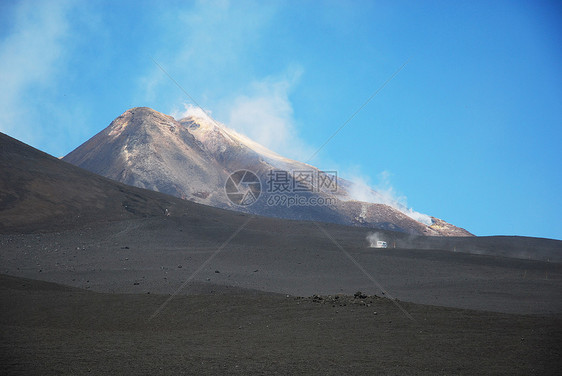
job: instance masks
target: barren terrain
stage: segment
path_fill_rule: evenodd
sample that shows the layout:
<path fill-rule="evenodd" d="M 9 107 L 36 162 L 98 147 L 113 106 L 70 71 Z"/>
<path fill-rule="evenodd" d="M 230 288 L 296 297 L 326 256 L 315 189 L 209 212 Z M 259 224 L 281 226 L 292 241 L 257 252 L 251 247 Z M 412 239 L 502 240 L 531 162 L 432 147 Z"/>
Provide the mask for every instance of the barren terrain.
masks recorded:
<path fill-rule="evenodd" d="M 557 374 L 562 365 L 562 284 L 561 241 L 518 237 L 455 238 L 422 237 L 387 231 L 378 231 L 391 248 L 370 249 L 366 239 L 371 229 L 329 224 L 258 217 L 200 205 L 155 192 L 130 187 L 87 172 L 2 136 L 0 154 L 0 374 L 50 375 L 71 374 L 382 374 L 397 375 L 472 374 L 538 375 Z"/>

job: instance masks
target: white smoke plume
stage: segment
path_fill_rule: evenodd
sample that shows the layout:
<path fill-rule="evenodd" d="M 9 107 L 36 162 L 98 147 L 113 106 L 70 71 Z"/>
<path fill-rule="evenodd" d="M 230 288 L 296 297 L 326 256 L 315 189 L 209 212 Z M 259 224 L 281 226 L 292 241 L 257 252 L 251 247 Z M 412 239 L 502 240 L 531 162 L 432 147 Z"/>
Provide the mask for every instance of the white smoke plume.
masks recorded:
<path fill-rule="evenodd" d="M 7 8 L 3 10 L 5 18 L 0 37 L 0 114 L 0 131 L 32 145 L 49 142 L 54 130 L 36 126 L 43 116 L 40 105 L 46 105 L 51 111 L 50 103 L 51 91 L 47 91 L 47 96 L 42 90 L 52 90 L 57 84 L 57 77 L 64 68 L 70 43 L 69 39 L 72 34 L 70 23 L 70 15 L 73 10 L 73 2 L 38 2 L 20 1 L 14 2 L 14 12 L 10 15 L 8 2 L 4 2 Z M 53 113 L 49 113 L 53 125 L 58 123 Z M 72 121 L 73 131 L 77 128 Z M 10 31 L 10 23 L 14 23 Z"/>
<path fill-rule="evenodd" d="M 298 66 L 288 68 L 287 72 L 278 76 L 270 76 L 253 82 L 240 94 L 235 97 L 224 99 L 215 106 L 217 116 L 216 119 L 230 129 L 275 152 L 284 157 L 302 161 L 313 153 L 313 149 L 303 141 L 299 134 L 293 114 L 293 106 L 289 97 L 291 90 L 297 83 L 302 73 L 302 69 Z M 208 120 L 207 116 L 212 117 L 211 112 L 189 104 L 184 104 L 184 110 L 174 110 L 170 112 L 175 119 L 191 116 Z"/>
<path fill-rule="evenodd" d="M 188 117 L 192 117 L 199 120 L 208 121 L 212 118 L 212 112 L 209 110 L 205 110 L 197 106 L 189 104 L 184 104 L 184 111 L 177 110 L 171 111 L 171 116 L 178 120 L 184 118 Z"/>
<path fill-rule="evenodd" d="M 377 242 L 380 241 L 384 241 L 382 234 L 380 234 L 376 232 L 373 233 L 369 232 L 366 238 L 369 243 L 369 247 L 372 248 L 377 248 Z"/>
<path fill-rule="evenodd" d="M 225 106 L 227 117 L 227 125 L 236 131 L 246 136 L 269 149 L 285 157 L 303 161 L 312 153 L 311 147 L 305 144 L 299 134 L 297 125 L 294 118 L 293 107 L 290 98 L 290 93 L 292 89 L 298 82 L 302 73 L 302 67 L 290 67 L 284 75 L 268 77 L 254 82 L 245 90 L 245 93 L 238 96 L 229 104 Z"/>
<path fill-rule="evenodd" d="M 372 203 L 385 204 L 394 208 L 413 219 L 426 225 L 432 225 L 432 220 L 430 216 L 416 211 L 408 207 L 406 197 L 396 193 L 390 182 L 390 174 L 386 171 L 379 174 L 379 183 L 372 189 L 365 179 L 357 175 L 349 180 L 353 183 L 349 191 L 351 198 L 355 200 Z"/>

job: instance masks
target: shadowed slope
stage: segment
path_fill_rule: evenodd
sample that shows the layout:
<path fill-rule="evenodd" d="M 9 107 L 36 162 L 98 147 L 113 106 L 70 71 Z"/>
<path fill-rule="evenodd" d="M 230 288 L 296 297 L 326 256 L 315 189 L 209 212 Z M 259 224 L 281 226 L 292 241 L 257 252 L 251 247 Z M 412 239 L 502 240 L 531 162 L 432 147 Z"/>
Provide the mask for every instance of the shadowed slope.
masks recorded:
<path fill-rule="evenodd" d="M 149 216 L 164 216 L 166 208 L 176 204 L 188 207 L 190 203 L 172 197 L 122 184 L 92 173 L 64 162 L 0 133 L 0 232 L 22 232 L 58 230 L 96 221 L 106 221 Z"/>

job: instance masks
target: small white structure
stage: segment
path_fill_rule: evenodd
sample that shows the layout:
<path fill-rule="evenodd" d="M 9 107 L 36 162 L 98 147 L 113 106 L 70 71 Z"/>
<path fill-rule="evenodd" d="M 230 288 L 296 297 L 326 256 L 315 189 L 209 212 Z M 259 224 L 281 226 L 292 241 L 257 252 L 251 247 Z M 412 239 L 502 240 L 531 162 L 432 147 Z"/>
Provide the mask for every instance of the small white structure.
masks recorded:
<path fill-rule="evenodd" d="M 380 234 L 375 232 L 376 233 L 369 233 L 366 238 L 367 242 L 368 241 L 370 249 L 371 248 L 387 248 L 388 246 L 386 241 L 379 240 L 379 239 L 384 238 L 384 234 Z"/>

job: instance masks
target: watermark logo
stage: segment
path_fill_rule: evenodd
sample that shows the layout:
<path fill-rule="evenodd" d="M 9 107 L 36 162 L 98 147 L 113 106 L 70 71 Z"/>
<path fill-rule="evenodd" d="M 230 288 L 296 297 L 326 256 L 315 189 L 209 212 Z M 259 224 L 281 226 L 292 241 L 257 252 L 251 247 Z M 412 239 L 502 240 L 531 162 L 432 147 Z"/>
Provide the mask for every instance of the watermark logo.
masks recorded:
<path fill-rule="evenodd" d="M 266 175 L 266 184 L 263 193 L 260 178 L 254 172 L 247 170 L 239 170 L 231 174 L 228 178 L 225 185 L 225 193 L 232 203 L 239 206 L 249 206 L 255 203 L 264 192 L 267 196 L 265 202 L 269 206 L 283 206 L 287 207 L 298 206 L 323 206 L 334 205 L 338 200 L 334 197 L 330 197 L 330 193 L 337 193 L 337 171 L 321 171 L 312 169 L 310 170 L 270 170 Z"/>
<path fill-rule="evenodd" d="M 290 172 L 283 170 L 269 170 L 267 177 L 267 192 L 279 194 L 288 193 L 294 193 L 313 192 L 315 193 L 327 191 L 334 194 L 337 190 L 337 171 L 303 170 L 294 170 Z"/>
<path fill-rule="evenodd" d="M 317 195 L 284 194 L 272 194 L 267 197 L 266 202 L 268 206 L 281 206 L 289 208 L 296 206 L 302 207 L 313 206 L 331 206 L 337 204 L 337 198 L 333 197 L 325 197 Z"/>
<path fill-rule="evenodd" d="M 257 201 L 261 194 L 261 182 L 257 175 L 248 170 L 239 170 L 232 173 L 228 178 L 225 185 L 225 192 L 229 200 L 234 204 L 240 206 L 249 206 Z"/>

